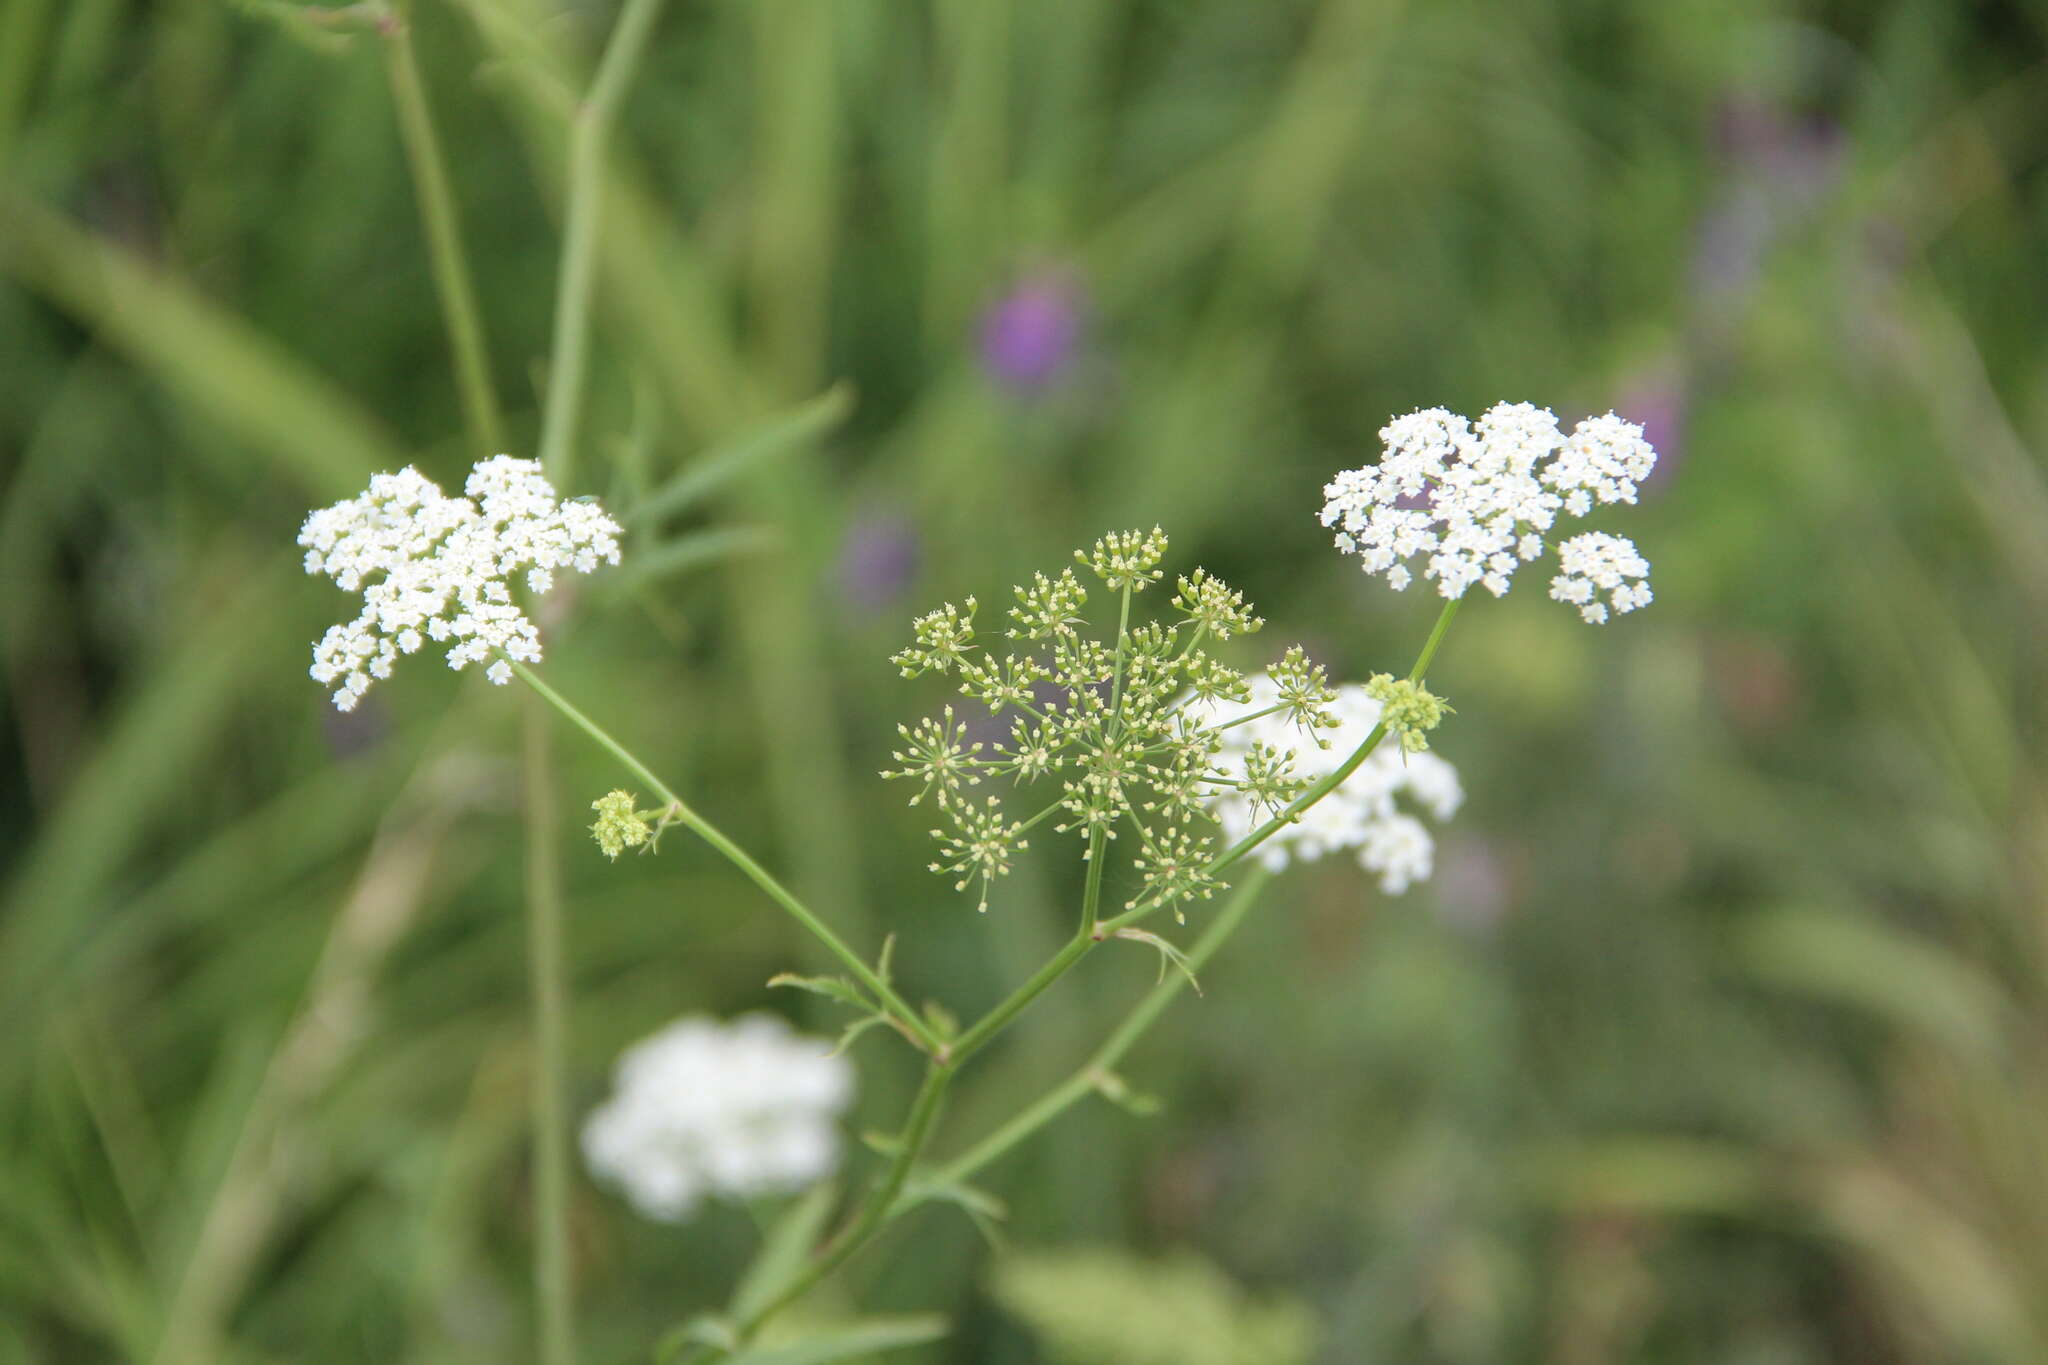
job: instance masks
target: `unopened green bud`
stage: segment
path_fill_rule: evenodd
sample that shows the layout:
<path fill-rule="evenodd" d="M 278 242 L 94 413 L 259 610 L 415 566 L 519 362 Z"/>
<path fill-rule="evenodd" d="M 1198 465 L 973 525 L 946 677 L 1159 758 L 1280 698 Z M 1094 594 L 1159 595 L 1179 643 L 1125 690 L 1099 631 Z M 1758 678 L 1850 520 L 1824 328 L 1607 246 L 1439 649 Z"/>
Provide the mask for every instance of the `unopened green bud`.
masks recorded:
<path fill-rule="evenodd" d="M 1427 732 L 1434 729 L 1452 708 L 1419 682 L 1395 678 L 1385 673 L 1374 675 L 1365 685 L 1365 691 L 1382 704 L 1382 720 L 1389 732 L 1397 736 L 1403 750 L 1412 754 L 1428 749 Z"/>
<path fill-rule="evenodd" d="M 591 831 L 602 852 L 614 861 L 624 849 L 639 847 L 648 842 L 653 832 L 647 821 L 635 807 L 635 797 L 621 790 L 612 790 L 592 803 L 592 808 L 598 812 L 598 819 L 591 827 Z"/>

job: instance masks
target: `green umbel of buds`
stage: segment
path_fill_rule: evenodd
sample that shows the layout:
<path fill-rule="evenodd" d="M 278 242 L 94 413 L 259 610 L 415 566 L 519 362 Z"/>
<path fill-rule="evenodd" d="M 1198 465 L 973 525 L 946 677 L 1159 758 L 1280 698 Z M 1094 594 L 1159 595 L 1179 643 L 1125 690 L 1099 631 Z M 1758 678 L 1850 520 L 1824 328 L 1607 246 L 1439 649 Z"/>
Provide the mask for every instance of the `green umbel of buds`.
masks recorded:
<path fill-rule="evenodd" d="M 590 831 L 604 855 L 615 860 L 625 849 L 641 847 L 652 837 L 653 831 L 645 816 L 635 808 L 635 797 L 621 790 L 613 790 L 593 802 L 592 807 L 599 816 Z"/>
<path fill-rule="evenodd" d="M 1427 731 L 1435 729 L 1445 715 L 1454 710 L 1419 682 L 1401 679 L 1383 673 L 1374 675 L 1365 685 L 1366 692 L 1382 704 L 1382 720 L 1389 734 L 1396 736 L 1404 752 L 1414 753 L 1428 749 Z"/>
<path fill-rule="evenodd" d="M 904 675 L 947 673 L 971 705 L 900 728 L 894 768 L 882 775 L 912 783 L 911 803 L 937 807 L 935 872 L 951 877 L 962 891 L 979 881 L 978 907 L 986 910 L 991 884 L 1008 872 L 1027 832 L 1044 823 L 1084 841 L 1084 860 L 1117 845 L 1128 852 L 1125 867 L 1111 879 L 1131 908 L 1203 899 L 1219 887 L 1208 869 L 1218 847 L 1212 801 L 1219 793 L 1244 790 L 1261 809 L 1279 810 L 1306 788 L 1289 751 L 1260 748 L 1244 775 L 1217 766 L 1223 726 L 1214 705 L 1249 701 L 1245 676 L 1209 653 L 1209 647 L 1257 631 L 1263 623 L 1239 593 L 1200 568 L 1180 577 L 1159 621 L 1132 621 L 1133 598 L 1163 579 L 1168 536 L 1157 529 L 1113 532 L 1074 554 L 1078 566 L 1037 573 L 1014 589 L 1003 654 L 978 649 L 972 627 L 975 598 L 944 606 L 912 622 L 913 643 L 891 660 Z M 1297 647 L 1274 667 L 1281 709 L 1309 744 L 1322 745 L 1318 731 L 1337 725 L 1327 678 Z M 1089 573 L 1115 598 L 1115 630 L 1099 634 L 1088 627 Z M 1018 815 L 1005 814 L 1006 799 L 1028 802 Z M 997 784 L 1015 789 L 1000 798 L 987 790 Z"/>

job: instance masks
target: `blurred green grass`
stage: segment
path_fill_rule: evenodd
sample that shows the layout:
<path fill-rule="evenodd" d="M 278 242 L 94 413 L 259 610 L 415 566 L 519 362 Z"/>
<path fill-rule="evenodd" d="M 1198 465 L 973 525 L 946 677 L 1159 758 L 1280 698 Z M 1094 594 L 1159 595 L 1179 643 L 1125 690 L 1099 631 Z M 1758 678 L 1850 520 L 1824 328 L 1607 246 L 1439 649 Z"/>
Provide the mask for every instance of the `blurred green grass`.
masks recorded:
<path fill-rule="evenodd" d="M 896 929 L 904 985 L 974 1010 L 1053 947 L 1074 888 L 1037 866 L 983 919 L 923 872 L 922 824 L 878 789 L 893 724 L 932 701 L 882 664 L 913 608 L 1005 585 L 1109 527 L 1158 523 L 1346 677 L 1399 664 L 1427 628 L 1429 602 L 1381 592 L 1328 552 L 1312 516 L 1328 473 L 1369 458 L 1388 413 L 1518 399 L 1654 419 L 1670 468 L 1629 528 L 1657 567 L 1657 608 L 1596 633 L 1525 592 L 1464 613 L 1432 680 L 1460 709 L 1440 742 L 1471 790 L 1431 886 L 1387 902 L 1345 867 L 1298 870 L 1126 1068 L 1161 1116 L 1090 1106 L 992 1174 L 1020 1246 L 1193 1247 L 1243 1281 L 1310 1304 L 1330 1361 L 2031 1362 L 2048 1357 L 2042 615 L 2045 600 L 2043 14 L 2038 6 L 1549 3 L 944 1 L 895 7 L 788 1 L 672 7 L 625 114 L 611 187 L 584 487 L 622 511 L 841 381 L 856 401 L 836 428 L 648 527 L 636 550 L 679 566 L 631 588 L 595 585 L 550 636 L 547 670 L 868 945 Z M 377 37 L 315 47 L 253 10 L 196 0 L 5 0 L 0 20 L 0 1019 L 0 1362 L 148 1359 L 173 1305 L 225 1324 L 238 1360 L 499 1360 L 528 1352 L 525 1004 L 511 714 L 501 695 L 422 668 L 340 725 L 303 669 L 338 601 L 288 553 L 302 512 L 406 461 L 447 482 L 468 463 L 460 407 Z M 530 454 L 552 303 L 564 115 L 611 7 L 414 0 L 415 38 L 455 184 L 514 450 Z M 812 950 L 701 848 L 607 866 L 568 828 L 576 1100 L 595 1100 L 617 1048 L 681 1011 L 762 1007 L 766 978 Z M 755 1232 L 736 1209 L 660 1229 L 579 1183 L 573 1228 L 587 1358 L 637 1360 L 663 1328 L 724 1295 Z M 927 1360 L 1027 1361 L 1041 1348 L 991 1301 L 973 1229 L 934 1210 L 850 1270 L 840 1292 L 873 1309 L 948 1309 L 960 1330 Z M 1137 954 L 1091 964 L 958 1090 L 955 1141 L 1066 1071 L 1150 977 Z M 986 309 L 1050 271 L 1082 299 L 1086 341 L 1050 388 L 1020 393 L 991 374 L 976 342 Z M 864 1044 L 862 1123 L 886 1126 L 909 1094 L 909 1059 Z M 565 740 L 568 811 L 616 776 Z"/>

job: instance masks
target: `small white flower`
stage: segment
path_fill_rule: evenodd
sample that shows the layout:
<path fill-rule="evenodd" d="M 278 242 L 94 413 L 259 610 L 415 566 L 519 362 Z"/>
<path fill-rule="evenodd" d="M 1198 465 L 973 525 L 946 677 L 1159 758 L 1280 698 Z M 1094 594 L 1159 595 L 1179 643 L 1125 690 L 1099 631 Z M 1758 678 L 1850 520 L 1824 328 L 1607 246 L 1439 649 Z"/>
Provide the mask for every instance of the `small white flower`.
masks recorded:
<path fill-rule="evenodd" d="M 594 1175 L 618 1187 L 643 1216 L 662 1221 L 682 1221 L 705 1195 L 740 1199 L 801 1189 L 832 1173 L 840 1156 L 836 1119 L 853 1098 L 853 1068 L 823 1040 L 797 1034 L 778 1016 L 751 1013 L 726 1024 L 701 1016 L 682 1018 L 624 1051 L 615 1067 L 615 1093 L 588 1117 L 582 1132 L 582 1150 Z"/>
<path fill-rule="evenodd" d="M 541 658 L 538 631 L 512 599 L 507 580 L 524 569 L 529 590 L 544 594 L 558 568 L 592 573 L 600 562 L 619 563 L 618 525 L 589 502 L 560 503 L 537 462 L 499 455 L 475 466 L 460 498 L 450 498 L 413 468 L 373 476 L 364 494 L 309 514 L 299 536 L 308 573 L 325 573 L 347 592 L 362 592 L 363 608 L 356 620 L 332 626 L 315 646 L 311 677 L 338 686 L 331 699 L 338 710 L 352 710 L 374 680 L 388 677 L 397 655 L 417 652 L 426 639 L 445 645 L 451 668 L 492 661 L 486 676 L 502 686 L 513 676 L 505 658 L 531 662 Z"/>
<path fill-rule="evenodd" d="M 1432 751 L 1406 753 L 1389 737 L 1338 787 L 1261 845 L 1255 856 L 1270 869 L 1284 868 L 1292 859 L 1314 860 L 1336 850 L 1355 849 L 1361 865 L 1378 876 L 1383 891 L 1397 895 L 1431 874 L 1434 844 L 1427 827 L 1396 804 L 1404 796 L 1439 821 L 1449 820 L 1463 802 L 1463 793 L 1455 768 Z M 1365 739 L 1380 720 L 1381 704 L 1357 684 L 1340 687 L 1331 709 L 1339 725 L 1319 732 L 1330 744 L 1323 749 L 1282 712 L 1220 730 L 1222 746 L 1213 763 L 1224 777 L 1241 780 L 1254 745 L 1295 753 L 1294 771 L 1313 782 L 1336 770 Z M 1273 813 L 1227 786 L 1208 800 L 1229 844 L 1262 825 Z M 1249 677 L 1250 700 L 1239 706 L 1189 700 L 1185 709 L 1208 725 L 1220 724 L 1245 711 L 1261 711 L 1279 702 L 1279 692 L 1268 673 Z"/>
<path fill-rule="evenodd" d="M 1609 602 L 1616 613 L 1626 613 L 1649 603 L 1653 596 L 1646 580 L 1650 567 L 1628 539 L 1597 533 L 1586 533 L 1568 540 L 1560 548 L 1559 559 L 1561 571 L 1552 581 L 1551 598 L 1578 606 L 1585 621 L 1598 624 L 1609 620 Z M 1599 601 L 1598 592 L 1607 593 L 1607 602 Z"/>
<path fill-rule="evenodd" d="M 1322 524 L 1336 528 L 1335 545 L 1399 591 L 1412 581 L 1411 561 L 1421 560 L 1423 577 L 1435 580 L 1444 598 L 1460 598 L 1475 583 L 1497 596 L 1506 595 L 1517 567 L 1541 556 L 1559 513 L 1583 517 L 1596 503 L 1633 502 L 1657 458 L 1638 427 L 1613 414 L 1586 419 L 1565 437 L 1551 412 L 1528 404 L 1499 404 L 1474 423 L 1443 409 L 1427 409 L 1392 420 L 1381 432 L 1384 455 L 1378 465 L 1342 472 L 1326 486 Z M 1631 590 L 1631 606 L 1649 601 L 1647 586 Z"/>

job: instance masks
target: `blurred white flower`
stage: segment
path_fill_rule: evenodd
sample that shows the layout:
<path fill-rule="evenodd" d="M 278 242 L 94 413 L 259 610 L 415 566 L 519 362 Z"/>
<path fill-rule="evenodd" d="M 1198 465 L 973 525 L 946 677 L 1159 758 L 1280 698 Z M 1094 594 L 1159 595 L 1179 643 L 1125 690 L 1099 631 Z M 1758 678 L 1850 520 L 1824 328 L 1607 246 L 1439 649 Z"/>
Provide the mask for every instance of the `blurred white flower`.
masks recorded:
<path fill-rule="evenodd" d="M 589 1116 L 582 1131 L 582 1149 L 593 1175 L 618 1187 L 644 1217 L 681 1222 L 705 1195 L 738 1198 L 792 1191 L 821 1180 L 836 1168 L 840 1150 L 836 1119 L 853 1098 L 853 1067 L 823 1039 L 797 1034 L 778 1016 L 751 1013 L 725 1024 L 702 1016 L 684 1017 L 625 1050 L 615 1067 L 613 1095 Z"/>
<path fill-rule="evenodd" d="M 1474 423 L 1443 409 L 1426 409 L 1392 420 L 1380 433 L 1385 449 L 1380 463 L 1341 473 L 1325 487 L 1322 524 L 1337 527 L 1336 546 L 1398 590 L 1412 582 L 1410 561 L 1421 558 L 1423 577 L 1436 580 L 1444 598 L 1460 598 L 1476 582 L 1498 597 L 1506 593 L 1519 564 L 1539 558 L 1558 515 L 1585 516 L 1596 504 L 1635 503 L 1640 483 L 1657 459 L 1638 426 L 1611 413 L 1580 422 L 1568 438 L 1560 430 L 1553 412 L 1526 404 L 1499 404 Z M 1648 568 L 1629 542 L 1608 535 L 1602 542 L 1624 548 L 1644 577 Z M 1649 601 L 1648 588 L 1629 589 L 1629 607 Z M 1582 613 L 1588 621 L 1605 621 L 1605 607 Z"/>
<path fill-rule="evenodd" d="M 1438 821 L 1448 820 L 1462 803 L 1463 793 L 1455 768 L 1433 752 L 1406 753 L 1389 737 L 1339 786 L 1260 846 L 1254 856 L 1275 871 L 1293 859 L 1314 860 L 1339 849 L 1355 849 L 1361 865 L 1378 876 L 1383 891 L 1398 895 L 1432 872 L 1434 843 L 1427 826 L 1396 804 L 1403 795 Z M 1254 745 L 1294 754 L 1294 774 L 1314 782 L 1334 771 L 1366 738 L 1380 719 L 1382 705 L 1357 684 L 1337 688 L 1337 700 L 1329 707 L 1340 724 L 1320 734 L 1331 743 L 1326 750 L 1279 712 L 1220 730 L 1222 746 L 1213 763 L 1226 777 L 1242 780 Z M 1263 824 L 1274 813 L 1236 789 L 1220 789 L 1208 802 L 1230 843 L 1237 841 Z M 1230 713 L 1256 712 L 1278 704 L 1280 692 L 1268 674 L 1249 676 L 1250 703 L 1230 705 Z M 1189 701 L 1185 709 L 1212 726 L 1228 719 L 1221 704 L 1196 700 Z"/>
<path fill-rule="evenodd" d="M 355 620 L 331 627 L 315 646 L 311 677 L 339 687 L 331 699 L 338 710 L 351 711 L 375 679 L 387 678 L 398 655 L 417 652 L 428 639 L 445 645 L 451 668 L 491 660 L 487 675 L 494 684 L 509 683 L 512 670 L 498 654 L 529 662 L 541 658 L 538 631 L 511 597 L 509 578 L 523 570 L 529 591 L 545 594 L 557 569 L 593 572 L 601 562 L 619 563 L 618 526 L 591 501 L 560 502 L 537 462 L 500 455 L 478 464 L 467 479 L 464 498 L 450 498 L 413 468 L 373 476 L 364 494 L 309 514 L 299 536 L 308 573 L 325 573 L 346 591 L 363 593 L 363 609 Z"/>

